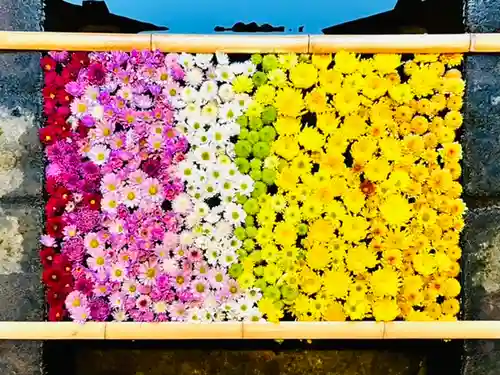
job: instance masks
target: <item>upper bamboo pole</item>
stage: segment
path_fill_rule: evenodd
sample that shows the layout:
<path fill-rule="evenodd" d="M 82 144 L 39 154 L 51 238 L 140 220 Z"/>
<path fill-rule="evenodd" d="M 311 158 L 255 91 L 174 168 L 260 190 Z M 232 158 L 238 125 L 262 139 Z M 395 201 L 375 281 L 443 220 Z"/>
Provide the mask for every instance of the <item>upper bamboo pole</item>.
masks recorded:
<path fill-rule="evenodd" d="M 361 53 L 459 53 L 469 52 L 470 40 L 470 34 L 405 34 L 401 35 L 310 35 L 310 53 L 330 53 L 337 52 L 341 50 L 345 51 Z M 500 49 L 500 42 L 498 46 Z"/>
<path fill-rule="evenodd" d="M 0 31 L 0 50 L 35 50 L 39 51 L 56 50 L 81 51 L 96 51 L 144 49 L 159 49 L 165 52 L 188 52 L 193 53 L 221 51 L 231 53 L 283 53 L 287 52 L 306 53 L 332 53 L 344 50 L 361 53 L 451 53 L 480 52 L 485 53 L 500 52 L 500 34 L 428 34 L 380 35 L 245 35 L 238 34 L 224 35 L 162 34 L 122 34 L 88 33 L 26 32 L 18 31 Z"/>
<path fill-rule="evenodd" d="M 0 322 L 0 340 L 83 340 L 87 339 L 100 340 L 175 340 L 198 339 L 312 339 L 474 339 L 500 339 L 500 321 L 463 321 L 449 322 L 442 321 L 436 322 L 283 322 L 278 324 L 268 323 L 242 323 L 234 322 L 212 323 L 182 323 L 178 322 L 154 323 L 111 322 L 107 323 L 90 322 L 83 324 L 68 322 Z"/>

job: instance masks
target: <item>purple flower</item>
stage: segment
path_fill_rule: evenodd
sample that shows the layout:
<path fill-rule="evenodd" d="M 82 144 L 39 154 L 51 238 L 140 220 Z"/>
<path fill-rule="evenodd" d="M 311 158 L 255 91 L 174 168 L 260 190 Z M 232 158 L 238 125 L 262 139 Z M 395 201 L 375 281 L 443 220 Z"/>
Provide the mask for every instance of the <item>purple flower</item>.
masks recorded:
<path fill-rule="evenodd" d="M 75 282 L 75 290 L 79 291 L 82 294 L 87 296 L 91 296 L 94 287 L 92 281 L 87 278 L 88 277 L 82 276 L 84 277 L 77 278 Z"/>
<path fill-rule="evenodd" d="M 97 299 L 93 300 L 92 300 L 89 305 L 90 309 L 90 313 L 93 320 L 102 322 L 103 321 L 107 320 L 108 317 L 110 313 L 110 309 L 109 305 L 104 299 L 100 298 Z"/>
<path fill-rule="evenodd" d="M 70 82 L 65 85 L 65 90 L 70 94 L 75 97 L 83 95 L 85 90 L 85 86 L 82 84 L 78 82 Z"/>
<path fill-rule="evenodd" d="M 88 73 L 87 71 L 89 81 L 94 84 L 99 85 L 103 84 L 105 81 L 106 73 L 103 67 L 100 63 L 92 63 L 88 68 Z"/>
<path fill-rule="evenodd" d="M 68 215 L 67 221 L 66 222 L 74 224 L 80 232 L 87 233 L 98 227 L 100 223 L 101 218 L 99 212 L 94 210 L 84 209 L 82 208 Z"/>
<path fill-rule="evenodd" d="M 86 127 L 93 127 L 95 124 L 95 120 L 91 115 L 87 114 L 81 118 L 81 124 Z"/>
<path fill-rule="evenodd" d="M 69 52 L 65 51 L 50 51 L 48 54 L 56 61 L 60 63 L 63 63 L 67 61 L 70 55 L 69 56 Z"/>
<path fill-rule="evenodd" d="M 67 257 L 70 262 L 82 263 L 84 258 L 85 252 L 84 243 L 82 239 L 78 237 L 73 237 L 66 240 L 62 245 L 61 252 Z"/>

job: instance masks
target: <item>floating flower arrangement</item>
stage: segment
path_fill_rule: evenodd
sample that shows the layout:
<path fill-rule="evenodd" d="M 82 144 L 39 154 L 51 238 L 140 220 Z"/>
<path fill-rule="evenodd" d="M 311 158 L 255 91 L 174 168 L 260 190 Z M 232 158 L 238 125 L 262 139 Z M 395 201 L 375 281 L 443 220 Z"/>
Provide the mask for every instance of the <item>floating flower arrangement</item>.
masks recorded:
<path fill-rule="evenodd" d="M 39 135 L 46 148 L 46 231 L 40 242 L 50 320 L 160 322 L 264 321 L 413 320 L 455 320 L 459 312 L 460 234 L 465 206 L 461 198 L 461 146 L 454 140 L 462 122 L 461 110 L 464 82 L 459 69 L 462 55 L 416 55 L 409 60 L 392 54 L 363 57 L 343 51 L 333 55 L 254 55 L 242 62 L 231 61 L 227 54 L 166 54 L 150 51 L 87 53 L 51 52 L 40 60 L 45 73 L 44 110 L 48 122 Z"/>

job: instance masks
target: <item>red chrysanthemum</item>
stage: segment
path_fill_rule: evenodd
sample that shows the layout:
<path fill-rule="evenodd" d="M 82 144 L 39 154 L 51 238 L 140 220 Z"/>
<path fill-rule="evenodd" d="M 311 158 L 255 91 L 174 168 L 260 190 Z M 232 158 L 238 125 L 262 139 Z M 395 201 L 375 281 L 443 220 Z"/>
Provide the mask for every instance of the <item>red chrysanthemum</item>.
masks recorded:
<path fill-rule="evenodd" d="M 69 116 L 71 112 L 69 106 L 62 105 L 62 106 L 57 107 L 56 112 L 57 116 L 65 117 L 65 118 L 69 117 Z"/>
<path fill-rule="evenodd" d="M 63 320 L 66 314 L 63 305 L 50 305 L 48 313 L 48 317 L 49 321 L 59 321 Z"/>
<path fill-rule="evenodd" d="M 63 279 L 63 274 L 64 274 L 63 270 L 58 267 L 56 267 L 52 266 L 45 269 L 44 270 L 42 274 L 42 279 L 45 285 L 49 286 L 47 287 L 58 289 L 59 285 Z"/>
<path fill-rule="evenodd" d="M 64 90 L 60 90 L 62 89 L 58 90 L 56 94 L 57 102 L 62 106 L 68 106 L 72 99 L 72 96 Z"/>
<path fill-rule="evenodd" d="M 63 271 L 64 273 L 69 275 L 71 271 L 71 265 L 68 259 L 62 254 L 56 254 L 54 258 L 53 265 L 53 267 L 55 267 Z"/>
<path fill-rule="evenodd" d="M 51 116 L 47 121 L 47 125 L 49 126 L 53 126 L 61 129 L 64 131 L 69 131 L 70 129 L 70 125 L 69 125 L 64 117 L 55 115 L 57 116 Z"/>
<path fill-rule="evenodd" d="M 55 99 L 54 100 L 50 99 L 47 98 L 44 102 L 43 109 L 44 114 L 49 117 L 50 116 L 51 116 L 57 112 L 57 103 Z"/>
<path fill-rule="evenodd" d="M 48 127 L 41 128 L 39 131 L 39 138 L 41 142 L 47 145 L 51 145 L 52 144 L 56 141 L 61 138 L 62 130 L 54 126 L 46 126 Z"/>
<path fill-rule="evenodd" d="M 63 214 L 67 202 L 64 200 L 60 198 L 54 197 L 50 197 L 48 201 L 47 202 L 45 210 L 47 217 L 59 216 Z"/>
<path fill-rule="evenodd" d="M 51 236 L 55 238 L 62 238 L 62 231 L 64 227 L 64 222 L 61 216 L 54 216 L 48 218 L 46 224 L 46 232 Z"/>
<path fill-rule="evenodd" d="M 43 247 L 40 251 L 39 255 L 42 263 L 44 267 L 51 267 L 53 263 L 56 254 L 54 249 L 52 248 L 47 247 Z"/>
<path fill-rule="evenodd" d="M 46 292 L 46 299 L 49 305 L 63 305 L 65 297 L 67 296 L 67 294 L 62 292 L 63 291 L 59 290 L 48 288 Z"/>
<path fill-rule="evenodd" d="M 86 194 L 84 197 L 84 202 L 90 209 L 95 210 L 99 210 L 100 208 L 101 196 L 98 194 Z"/>
<path fill-rule="evenodd" d="M 59 186 L 53 193 L 52 195 L 57 198 L 63 201 L 65 205 L 71 198 L 71 193 L 67 188 L 63 186 Z"/>
<path fill-rule="evenodd" d="M 53 177 L 48 177 L 45 181 L 45 189 L 49 195 L 55 195 L 58 190 L 59 189 L 64 187 Z"/>
<path fill-rule="evenodd" d="M 52 72 L 45 72 L 44 78 L 44 82 L 46 86 L 48 86 L 52 85 L 57 86 L 56 81 L 58 74 L 54 71 L 50 71 Z"/>
<path fill-rule="evenodd" d="M 89 60 L 88 53 L 86 52 L 73 52 L 71 58 L 71 63 L 79 64 L 78 65 L 79 69 L 89 64 Z"/>
<path fill-rule="evenodd" d="M 59 89 L 54 85 L 46 85 L 42 90 L 42 95 L 45 101 L 46 100 L 53 100 L 55 101 L 57 97 Z"/>
<path fill-rule="evenodd" d="M 55 60 L 49 56 L 45 56 L 41 59 L 40 64 L 41 66 L 44 71 L 49 72 L 55 71 L 56 69 L 57 64 Z"/>

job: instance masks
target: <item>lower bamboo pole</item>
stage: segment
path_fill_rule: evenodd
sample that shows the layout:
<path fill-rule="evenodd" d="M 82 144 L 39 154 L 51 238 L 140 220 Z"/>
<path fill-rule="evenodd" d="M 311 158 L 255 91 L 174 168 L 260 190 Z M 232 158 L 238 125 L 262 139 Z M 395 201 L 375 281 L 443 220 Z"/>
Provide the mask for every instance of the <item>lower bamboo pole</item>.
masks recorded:
<path fill-rule="evenodd" d="M 68 322 L 0 322 L 0 340 L 144 340 L 148 339 L 155 340 L 228 339 L 387 339 L 500 339 L 500 321 L 459 321 L 455 322 L 283 322 L 278 324 L 268 323 L 244 323 L 232 322 L 195 324 L 174 322 L 160 323 L 151 323 L 111 322 L 107 323 L 91 322 L 83 324 Z"/>

